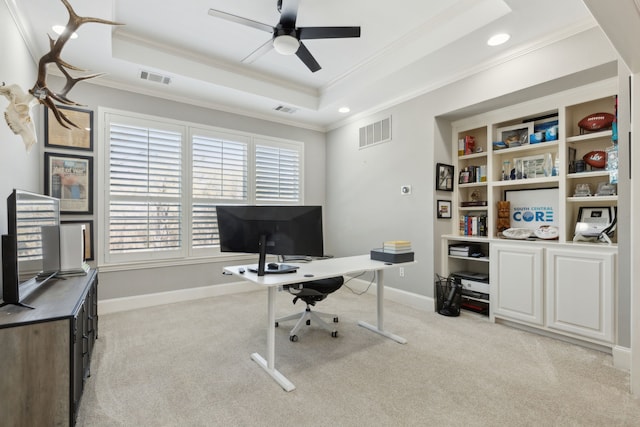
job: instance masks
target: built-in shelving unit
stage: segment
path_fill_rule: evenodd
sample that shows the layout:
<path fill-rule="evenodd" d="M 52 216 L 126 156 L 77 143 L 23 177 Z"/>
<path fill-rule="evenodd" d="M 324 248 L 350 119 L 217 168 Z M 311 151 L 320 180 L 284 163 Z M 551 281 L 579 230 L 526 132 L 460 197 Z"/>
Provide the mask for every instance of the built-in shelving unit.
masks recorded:
<path fill-rule="evenodd" d="M 614 268 L 617 251 L 615 234 L 610 245 L 597 242 L 573 242 L 580 208 L 617 207 L 618 195 L 595 195 L 599 183 L 610 181 L 610 170 L 585 168 L 576 173 L 576 164 L 588 151 L 605 151 L 614 144 L 612 130 L 588 132 L 578 128 L 578 122 L 590 114 L 601 112 L 615 114 L 617 81 L 612 79 L 588 86 L 456 121 L 452 125 L 452 154 L 456 183 L 453 194 L 451 233 L 442 236 L 442 259 L 441 274 L 446 276 L 462 270 L 488 273 L 490 283 L 489 316 L 491 320 L 506 320 L 609 346 L 613 341 L 613 325 L 615 282 Z M 503 200 L 510 191 L 553 189 L 554 225 L 558 227 L 559 235 L 555 240 L 528 239 L 522 240 L 506 240 L 498 228 L 498 202 Z M 480 245 L 484 256 L 476 258 L 449 255 L 449 246 L 465 243 Z M 465 235 L 465 219 L 474 215 L 486 216 L 486 235 Z M 486 171 L 486 178 L 479 182 L 464 183 L 459 172 L 481 168 Z M 581 275 L 582 282 L 570 281 L 567 267 L 590 270 L 589 275 Z M 576 186 L 590 186 L 592 195 L 582 196 L 576 193 Z M 573 293 L 588 301 L 586 305 L 570 303 L 569 296 Z M 474 141 L 474 152 L 464 154 L 465 141 Z M 536 142 L 532 134 L 539 136 L 548 132 L 546 141 Z M 464 206 L 473 202 L 487 206 Z"/>

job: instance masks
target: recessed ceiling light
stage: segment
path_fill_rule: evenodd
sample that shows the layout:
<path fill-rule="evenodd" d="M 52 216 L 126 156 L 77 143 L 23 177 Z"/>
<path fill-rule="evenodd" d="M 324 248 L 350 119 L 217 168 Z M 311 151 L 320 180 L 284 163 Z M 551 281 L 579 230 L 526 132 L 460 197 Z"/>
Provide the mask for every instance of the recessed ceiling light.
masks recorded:
<path fill-rule="evenodd" d="M 506 42 L 510 39 L 510 35 L 505 33 L 501 33 L 493 36 L 486 42 L 490 46 L 497 46 L 502 44 Z"/>
<path fill-rule="evenodd" d="M 60 35 L 64 31 L 66 27 L 61 25 L 54 25 L 52 28 L 52 29 L 56 34 Z M 71 36 L 70 38 L 73 39 L 75 39 L 79 36 L 74 32 Z"/>
<path fill-rule="evenodd" d="M 338 111 L 341 113 L 348 113 L 350 112 L 350 108 L 346 106 L 342 106 L 344 107 L 340 107 Z"/>

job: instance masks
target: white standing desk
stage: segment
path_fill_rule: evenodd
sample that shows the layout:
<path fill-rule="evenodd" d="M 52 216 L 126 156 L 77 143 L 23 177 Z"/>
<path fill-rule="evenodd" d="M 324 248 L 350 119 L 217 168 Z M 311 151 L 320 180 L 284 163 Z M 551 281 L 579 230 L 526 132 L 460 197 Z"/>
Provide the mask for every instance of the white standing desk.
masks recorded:
<path fill-rule="evenodd" d="M 288 379 L 275 369 L 275 299 L 278 286 L 346 275 L 364 271 L 375 271 L 377 294 L 377 326 L 372 325 L 363 321 L 358 321 L 359 325 L 398 342 L 402 344 L 406 343 L 405 339 L 384 330 L 384 312 L 383 305 L 384 293 L 383 274 L 386 269 L 395 268 L 413 263 L 392 264 L 379 261 L 371 260 L 369 255 L 357 256 L 319 260 L 315 260 L 309 263 L 286 262 L 300 267 L 296 273 L 268 274 L 262 276 L 249 272 L 246 265 L 224 267 L 225 271 L 257 284 L 268 288 L 267 345 L 267 355 L 266 359 L 256 353 L 251 353 L 251 358 L 257 363 L 287 391 L 291 391 L 296 388 Z M 240 274 L 241 269 L 246 271 Z M 308 278 L 304 275 L 313 275 Z"/>

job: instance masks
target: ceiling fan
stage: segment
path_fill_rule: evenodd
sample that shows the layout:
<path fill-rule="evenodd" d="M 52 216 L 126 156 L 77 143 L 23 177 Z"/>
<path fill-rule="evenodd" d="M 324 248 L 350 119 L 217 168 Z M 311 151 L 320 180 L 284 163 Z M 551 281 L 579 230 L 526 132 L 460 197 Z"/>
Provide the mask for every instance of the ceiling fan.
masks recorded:
<path fill-rule="evenodd" d="M 209 15 L 272 33 L 272 38 L 255 50 L 241 61 L 245 63 L 251 63 L 272 49 L 284 55 L 290 55 L 294 54 L 313 72 L 320 70 L 320 66 L 301 40 L 335 38 L 351 38 L 360 37 L 360 27 L 296 27 L 297 12 L 300 0 L 278 0 L 277 8 L 281 15 L 279 22 L 275 27 L 270 25 L 248 19 L 214 9 L 209 9 Z"/>

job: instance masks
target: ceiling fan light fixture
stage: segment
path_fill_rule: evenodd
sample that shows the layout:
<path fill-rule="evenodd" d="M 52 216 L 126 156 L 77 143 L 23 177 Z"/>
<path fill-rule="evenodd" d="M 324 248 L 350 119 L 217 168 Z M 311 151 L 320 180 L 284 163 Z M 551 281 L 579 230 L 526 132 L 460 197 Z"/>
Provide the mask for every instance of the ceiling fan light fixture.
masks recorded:
<path fill-rule="evenodd" d="M 275 50 L 279 53 L 283 55 L 292 55 L 296 53 L 300 45 L 299 41 L 295 37 L 288 35 L 281 35 L 274 38 L 273 42 L 273 46 Z"/>

